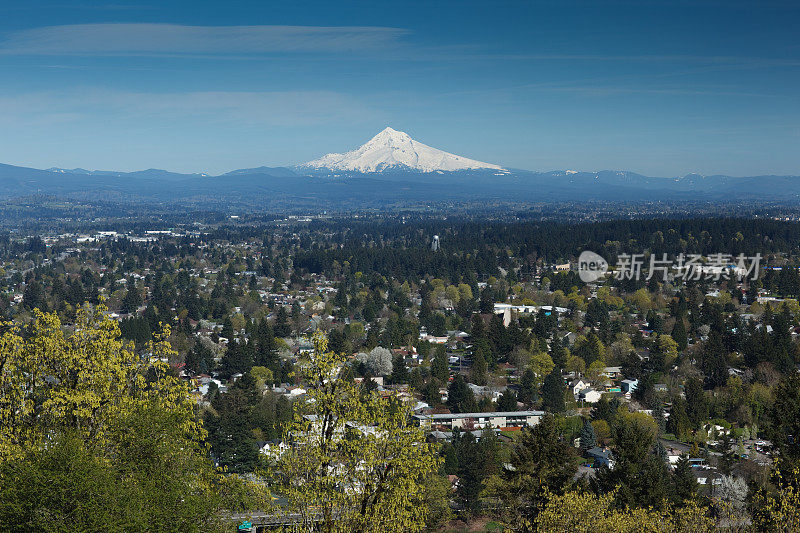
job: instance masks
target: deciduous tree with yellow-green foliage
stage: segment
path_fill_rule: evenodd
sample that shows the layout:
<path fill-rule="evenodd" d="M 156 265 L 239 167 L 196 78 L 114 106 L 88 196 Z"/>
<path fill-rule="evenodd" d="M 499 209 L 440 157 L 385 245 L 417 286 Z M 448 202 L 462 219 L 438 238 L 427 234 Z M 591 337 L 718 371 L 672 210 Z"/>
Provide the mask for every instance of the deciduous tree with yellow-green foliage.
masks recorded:
<path fill-rule="evenodd" d="M 307 531 L 350 532 L 418 531 L 425 525 L 427 510 L 425 498 L 427 477 L 438 469 L 439 461 L 434 445 L 426 443 L 423 432 L 411 422 L 411 406 L 396 396 L 385 397 L 363 390 L 347 376 L 348 370 L 344 355 L 328 351 L 325 336 L 318 331 L 313 337 L 314 351 L 299 367 L 308 392 L 304 408 L 299 409 L 285 436 L 291 447 L 277 457 L 274 469 L 275 491 L 288 500 L 288 505 L 282 512 L 299 514 Z"/>
<path fill-rule="evenodd" d="M 80 307 L 75 323 L 67 330 L 55 314 L 37 312 L 24 329 L 10 324 L 0 339 L 0 531 L 116 530 L 121 531 L 205 531 L 223 528 L 221 507 L 233 508 L 248 501 L 248 492 L 237 478 L 223 477 L 212 465 L 203 441 L 205 433 L 195 414 L 195 405 L 184 383 L 170 372 L 166 361 L 173 351 L 165 340 L 170 332 L 166 329 L 141 356 L 121 340 L 117 323 L 106 315 L 105 307 Z"/>
<path fill-rule="evenodd" d="M 531 530 L 540 533 L 562 532 L 589 533 L 600 531 L 611 533 L 709 533 L 716 531 L 714 520 L 709 517 L 708 509 L 691 502 L 679 509 L 654 510 L 641 508 L 620 510 L 614 507 L 614 493 L 597 496 L 590 493 L 568 492 L 562 495 L 551 496 L 535 520 L 535 527 Z"/>

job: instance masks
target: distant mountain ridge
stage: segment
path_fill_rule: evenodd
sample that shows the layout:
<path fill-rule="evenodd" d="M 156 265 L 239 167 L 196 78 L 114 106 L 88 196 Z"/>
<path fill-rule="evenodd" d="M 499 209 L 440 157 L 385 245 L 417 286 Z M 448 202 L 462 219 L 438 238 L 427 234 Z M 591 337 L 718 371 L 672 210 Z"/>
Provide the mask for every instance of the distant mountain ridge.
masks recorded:
<path fill-rule="evenodd" d="M 190 176 L 205 177 L 209 174 L 201 173 L 196 173 L 190 174 L 170 172 L 165 170 L 152 168 L 144 170 L 127 172 L 119 171 L 95 170 L 88 170 L 80 168 L 68 169 L 53 167 L 46 171 L 62 174 L 98 176 L 145 178 L 152 178 L 173 180 L 176 179 L 183 179 Z"/>
<path fill-rule="evenodd" d="M 529 203 L 602 201 L 610 203 L 631 202 L 742 202 L 800 204 L 800 177 L 771 175 L 748 177 L 690 174 L 679 177 L 650 177 L 632 172 L 608 170 L 590 172 L 571 170 L 540 172 L 508 168 L 448 153 L 415 141 L 406 133 L 386 128 L 357 149 L 343 154 L 332 153 L 296 167 L 260 167 L 235 170 L 215 176 L 200 173 L 186 174 L 157 169 L 128 172 L 53 168 L 45 170 L 0 164 L 0 198 L 13 198 L 39 194 L 85 199 L 214 206 L 222 204 L 255 206 L 310 206 L 319 209 L 421 205 L 433 202 L 470 203 L 487 205 L 491 202 Z"/>

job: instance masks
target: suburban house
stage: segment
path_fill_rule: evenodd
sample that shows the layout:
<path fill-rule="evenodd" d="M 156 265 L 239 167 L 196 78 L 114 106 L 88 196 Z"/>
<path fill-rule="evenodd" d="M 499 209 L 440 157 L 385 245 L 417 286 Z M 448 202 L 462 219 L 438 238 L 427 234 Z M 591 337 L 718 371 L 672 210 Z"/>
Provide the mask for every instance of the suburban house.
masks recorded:
<path fill-rule="evenodd" d="M 593 460 L 593 464 L 595 467 L 606 466 L 610 469 L 613 469 L 614 462 L 612 456 L 611 451 L 607 448 L 594 447 L 586 451 L 586 456 Z"/>
<path fill-rule="evenodd" d="M 622 393 L 632 393 L 638 386 L 638 379 L 626 379 L 621 381 L 620 385 Z"/>
<path fill-rule="evenodd" d="M 572 381 L 568 385 L 572 392 L 574 397 L 577 399 L 581 391 L 582 391 L 591 387 L 590 383 L 579 378 Z"/>
<path fill-rule="evenodd" d="M 569 346 L 572 346 L 575 342 L 577 340 L 578 336 L 575 332 L 568 332 L 562 336 L 561 341 L 562 343 L 566 342 Z"/>
<path fill-rule="evenodd" d="M 588 388 L 581 390 L 577 398 L 587 403 L 595 403 L 599 401 L 602 397 L 602 393 L 592 388 Z"/>

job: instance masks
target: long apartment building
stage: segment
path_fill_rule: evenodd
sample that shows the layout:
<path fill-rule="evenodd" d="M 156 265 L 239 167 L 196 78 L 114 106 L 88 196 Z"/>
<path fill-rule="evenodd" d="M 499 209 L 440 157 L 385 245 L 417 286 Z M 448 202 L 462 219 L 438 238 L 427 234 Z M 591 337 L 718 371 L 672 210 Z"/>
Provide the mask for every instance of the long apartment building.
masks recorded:
<path fill-rule="evenodd" d="M 413 417 L 416 423 L 421 427 L 427 430 L 451 430 L 456 428 L 463 429 L 481 429 L 490 424 L 494 428 L 519 427 L 532 426 L 536 425 L 545 413 L 544 411 L 512 411 L 507 412 L 460 413 L 450 414 L 418 414 Z"/>

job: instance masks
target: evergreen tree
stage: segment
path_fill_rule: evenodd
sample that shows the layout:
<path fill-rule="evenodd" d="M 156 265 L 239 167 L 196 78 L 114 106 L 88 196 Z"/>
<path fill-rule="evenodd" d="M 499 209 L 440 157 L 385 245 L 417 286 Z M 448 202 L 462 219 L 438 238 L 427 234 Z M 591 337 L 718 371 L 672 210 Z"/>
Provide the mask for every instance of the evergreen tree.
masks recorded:
<path fill-rule="evenodd" d="M 725 348 L 723 344 L 721 335 L 716 331 L 712 331 L 703 348 L 701 356 L 702 368 L 706 378 L 706 385 L 710 388 L 715 388 L 726 384 L 728 377 L 728 368 Z"/>
<path fill-rule="evenodd" d="M 681 352 L 687 349 L 688 343 L 688 338 L 682 315 L 676 318 L 675 324 L 671 333 L 672 338 L 677 343 L 678 349 Z"/>
<path fill-rule="evenodd" d="M 338 329 L 334 328 L 328 332 L 328 345 L 330 350 L 337 353 L 341 353 L 344 352 L 344 347 L 346 338 L 342 331 Z"/>
<path fill-rule="evenodd" d="M 597 472 L 597 485 L 600 491 L 607 492 L 617 488 L 616 499 L 618 504 L 629 508 L 644 507 L 662 508 L 665 504 L 669 492 L 667 482 L 669 475 L 666 465 L 654 446 L 657 430 L 653 421 L 649 416 L 638 413 L 624 413 L 616 415 L 612 427 L 612 434 L 614 441 L 613 449 L 614 469 L 602 468 Z"/>
<path fill-rule="evenodd" d="M 459 501 L 465 509 L 474 512 L 480 509 L 480 499 L 483 488 L 483 458 L 481 446 L 477 443 L 471 433 L 467 432 L 459 440 L 456 447 L 458 454 L 458 471 L 459 483 L 457 489 L 457 496 Z"/>
<path fill-rule="evenodd" d="M 462 376 L 458 375 L 451 383 L 448 389 L 448 395 L 447 404 L 451 411 L 456 413 L 477 412 L 477 404 L 473 393 Z"/>
<path fill-rule="evenodd" d="M 526 405 L 532 404 L 536 396 L 536 377 L 534 373 L 531 369 L 526 369 L 520 381 L 519 398 L 518 396 L 519 401 Z"/>
<path fill-rule="evenodd" d="M 513 347 L 510 336 L 504 324 L 502 316 L 497 314 L 493 314 L 489 324 L 488 338 L 493 349 L 491 356 L 489 357 L 484 353 L 486 360 L 492 367 L 497 361 L 497 355 L 506 357 Z"/>
<path fill-rule="evenodd" d="M 493 290 L 488 286 L 483 289 L 481 293 L 479 308 L 481 314 L 489 314 L 494 312 L 494 301 Z"/>
<path fill-rule="evenodd" d="M 274 328 L 274 333 L 276 337 L 283 338 L 291 336 L 291 328 L 289 324 L 289 319 L 288 314 L 284 306 L 280 306 L 277 312 L 276 317 Z"/>
<path fill-rule="evenodd" d="M 686 401 L 678 395 L 673 399 L 673 403 L 667 423 L 667 431 L 673 434 L 680 440 L 685 440 L 688 436 L 690 432 L 691 424 L 687 414 Z"/>
<path fill-rule="evenodd" d="M 687 455 L 683 455 L 679 458 L 672 476 L 673 492 L 676 504 L 680 505 L 689 500 L 694 498 L 697 492 L 697 482 L 692 472 L 691 466 Z"/>
<path fill-rule="evenodd" d="M 258 325 L 256 330 L 254 364 L 258 366 L 263 366 L 270 369 L 276 376 L 280 368 L 280 363 L 277 351 L 277 345 L 272 327 L 264 317 Z"/>
<path fill-rule="evenodd" d="M 423 400 L 431 406 L 434 407 L 440 404 L 442 399 L 439 390 L 439 386 L 434 380 L 430 380 L 422 387 L 421 391 L 423 396 Z"/>
<path fill-rule="evenodd" d="M 121 302 L 121 311 L 124 313 L 134 313 L 142 303 L 142 299 L 137 288 L 134 279 L 130 278 L 127 283 L 127 291 Z"/>
<path fill-rule="evenodd" d="M 595 432 L 593 427 L 587 419 L 584 424 L 580 432 L 579 439 L 580 437 L 580 445 L 583 450 L 587 450 L 592 448 L 597 445 L 597 441 Z"/>
<path fill-rule="evenodd" d="M 551 353 L 551 357 L 556 369 L 562 369 L 566 366 L 567 353 L 566 349 L 560 342 L 554 341 Z"/>
<path fill-rule="evenodd" d="M 564 411 L 566 407 L 564 398 L 566 390 L 559 370 L 554 368 L 546 377 L 542 386 L 543 410 L 550 413 L 560 413 Z"/>
<path fill-rule="evenodd" d="M 658 334 L 662 333 L 663 324 L 663 320 L 660 314 L 653 310 L 650 310 L 647 315 L 648 329 Z"/>
<path fill-rule="evenodd" d="M 658 426 L 659 430 L 659 435 L 663 434 L 666 430 L 666 418 L 663 403 L 658 400 L 652 410 L 652 415 Z"/>
<path fill-rule="evenodd" d="M 31 280 L 26 285 L 23 294 L 23 304 L 26 308 L 31 309 L 37 308 L 46 312 L 45 292 L 41 283 L 36 280 Z"/>
<path fill-rule="evenodd" d="M 439 383 L 443 385 L 447 383 L 449 378 L 449 362 L 446 353 L 445 345 L 437 345 L 434 358 L 431 364 L 431 373 L 434 378 L 439 381 Z"/>
<path fill-rule="evenodd" d="M 708 401 L 704 392 L 701 380 L 693 377 L 687 381 L 685 386 L 686 408 L 686 414 L 693 430 L 697 430 L 703 422 L 705 422 L 709 415 L 709 410 Z"/>
<path fill-rule="evenodd" d="M 605 356 L 605 348 L 600 339 L 593 330 L 591 331 L 584 341 L 576 348 L 574 355 L 580 357 L 584 360 L 587 367 L 597 360 L 602 360 Z"/>
<path fill-rule="evenodd" d="M 472 367 L 470 373 L 470 377 L 472 382 L 478 385 L 486 385 L 488 378 L 487 364 L 480 351 L 473 356 Z"/>
<path fill-rule="evenodd" d="M 781 457 L 795 465 L 800 464 L 800 439 L 796 437 L 800 434 L 800 376 L 796 372 L 781 381 L 774 390 L 774 402 L 768 413 L 769 424 L 767 433 L 774 444 L 780 451 Z"/>
<path fill-rule="evenodd" d="M 220 362 L 220 374 L 224 377 L 228 378 L 237 373 L 246 373 L 253 365 L 252 357 L 248 348 L 247 344 L 234 341 L 228 343 L 227 349 Z"/>
<path fill-rule="evenodd" d="M 498 399 L 497 404 L 497 410 L 501 412 L 509 412 L 517 410 L 517 398 L 515 393 L 511 390 L 507 389 Z"/>
<path fill-rule="evenodd" d="M 479 445 L 481 454 L 482 472 L 482 476 L 484 479 L 490 476 L 498 474 L 500 470 L 501 458 L 501 444 L 497 434 L 489 423 L 481 431 L 481 437 L 479 441 Z"/>
<path fill-rule="evenodd" d="M 481 338 L 485 338 L 486 334 L 485 325 L 482 317 L 478 313 L 472 317 L 471 335 L 473 342 Z"/>
<path fill-rule="evenodd" d="M 443 456 L 444 460 L 442 467 L 443 472 L 448 475 L 457 475 L 459 468 L 458 454 L 455 446 L 450 443 L 446 443 L 442 446 L 441 455 Z"/>
<path fill-rule="evenodd" d="M 604 420 L 610 423 L 615 413 L 612 409 L 607 398 L 601 397 L 599 401 L 594 404 L 591 411 L 591 420 Z"/>
<path fill-rule="evenodd" d="M 408 383 L 409 379 L 409 373 L 402 355 L 398 355 L 394 357 L 390 378 L 392 384 L 401 384 Z"/>
<path fill-rule="evenodd" d="M 721 454 L 718 458 L 717 465 L 720 472 L 725 475 L 730 475 L 733 466 L 737 460 L 737 456 L 730 435 L 726 433 L 721 437 L 720 452 Z"/>
<path fill-rule="evenodd" d="M 224 321 L 222 330 L 220 336 L 229 340 L 229 342 L 233 342 L 235 334 L 229 315 Z"/>
<path fill-rule="evenodd" d="M 559 423 L 553 415 L 546 413 L 535 427 L 523 429 L 519 444 L 512 449 L 510 461 L 511 468 L 504 469 L 502 476 L 504 483 L 499 495 L 507 512 L 511 515 L 509 523 L 532 523 L 546 497 L 550 494 L 561 494 L 571 482 L 577 469 L 573 449 L 564 439 L 559 428 Z"/>
<path fill-rule="evenodd" d="M 196 342 L 194 347 L 187 353 L 185 361 L 185 368 L 189 371 L 195 374 L 205 374 L 210 373 L 214 366 L 213 353 L 200 342 Z"/>

